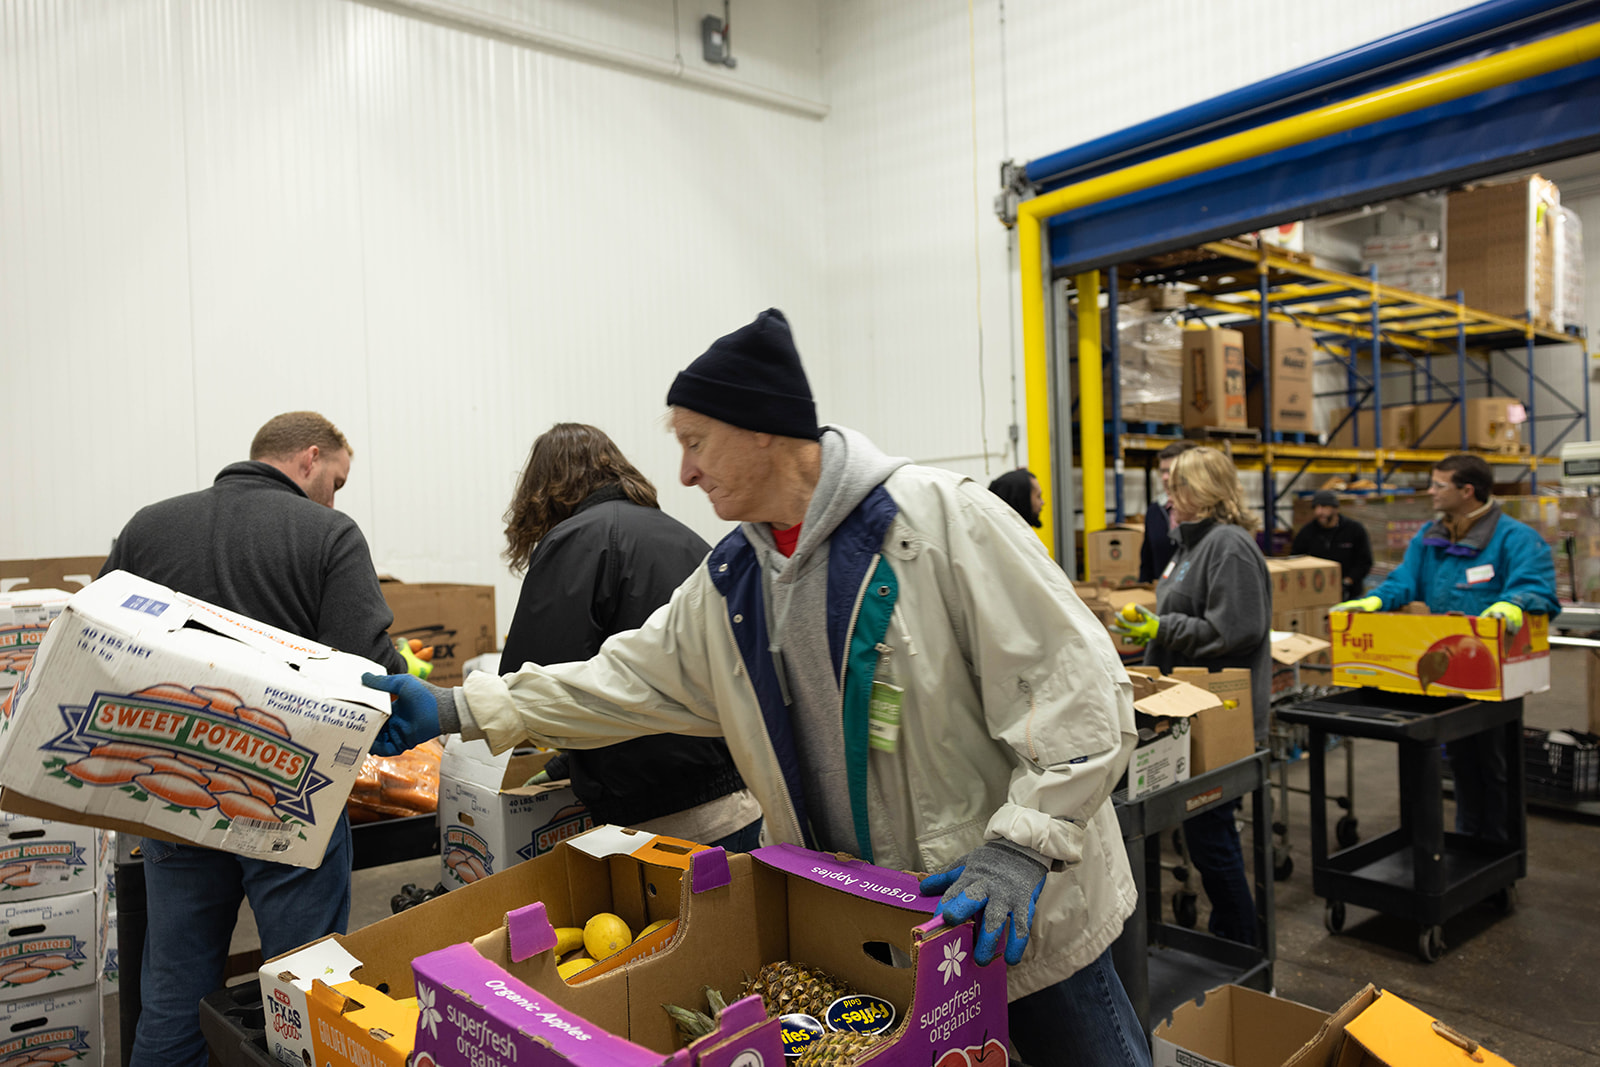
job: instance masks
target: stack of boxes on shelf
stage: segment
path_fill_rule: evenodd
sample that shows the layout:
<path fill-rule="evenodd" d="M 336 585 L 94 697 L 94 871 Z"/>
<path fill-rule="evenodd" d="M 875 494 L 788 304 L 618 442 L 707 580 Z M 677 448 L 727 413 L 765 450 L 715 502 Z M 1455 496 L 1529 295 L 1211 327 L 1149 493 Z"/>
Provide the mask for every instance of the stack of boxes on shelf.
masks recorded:
<path fill-rule="evenodd" d="M 1382 446 L 1386 449 L 1415 449 L 1454 450 L 1463 446 L 1459 408 L 1449 400 L 1415 405 L 1400 404 L 1384 406 L 1382 413 Z M 1465 401 L 1467 420 L 1465 448 L 1494 451 L 1518 451 L 1522 446 L 1527 414 L 1524 405 L 1513 397 L 1475 397 Z M 1369 409 L 1360 410 L 1347 420 L 1348 408 L 1338 408 L 1331 414 L 1329 446 L 1345 448 L 1374 448 L 1375 444 L 1373 412 Z"/>
<path fill-rule="evenodd" d="M 1547 329 L 1562 330 L 1558 277 L 1558 220 L 1561 211 L 1559 191 L 1553 183 L 1537 175 L 1517 180 L 1471 187 L 1450 194 L 1447 203 L 1446 273 L 1450 287 L 1463 292 L 1467 306 L 1516 320 L 1531 317 L 1534 325 Z"/>
<path fill-rule="evenodd" d="M 1419 231 L 1410 233 L 1372 236 L 1363 241 L 1361 268 L 1364 275 L 1376 266 L 1378 281 L 1384 285 L 1431 297 L 1443 297 L 1445 293 L 1445 255 L 1441 248 L 1441 236 L 1438 231 Z"/>

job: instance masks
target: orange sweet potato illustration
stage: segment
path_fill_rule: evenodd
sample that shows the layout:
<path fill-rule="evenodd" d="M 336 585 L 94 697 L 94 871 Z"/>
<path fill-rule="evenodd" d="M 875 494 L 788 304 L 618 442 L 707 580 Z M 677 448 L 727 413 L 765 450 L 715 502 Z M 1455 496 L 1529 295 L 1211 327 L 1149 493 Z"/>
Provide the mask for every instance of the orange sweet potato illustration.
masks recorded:
<path fill-rule="evenodd" d="M 138 760 L 142 760 L 151 756 L 161 756 L 167 754 L 164 750 L 147 746 L 123 742 L 110 742 L 95 746 L 90 752 L 90 756 Z"/>
<path fill-rule="evenodd" d="M 291 737 L 290 732 L 282 721 L 275 716 L 259 709 L 245 706 L 240 706 L 233 711 L 240 720 L 259 726 L 287 739 Z"/>
<path fill-rule="evenodd" d="M 231 690 L 217 687 L 195 686 L 191 691 L 197 696 L 208 701 L 212 708 L 229 714 L 235 714 L 244 702 L 242 696 Z"/>
<path fill-rule="evenodd" d="M 237 793 L 250 794 L 250 790 L 244 780 L 239 775 L 229 772 L 220 770 L 206 771 L 207 784 L 210 791 L 214 794 Z"/>
<path fill-rule="evenodd" d="M 6 976 L 13 972 L 24 968 L 28 965 L 27 961 L 19 960 L 13 960 L 0 965 L 0 981 L 3 981 Z"/>
<path fill-rule="evenodd" d="M 136 776 L 149 773 L 155 768 L 149 763 L 129 759 L 104 756 L 90 756 L 65 766 L 63 770 L 79 780 L 91 785 L 119 785 L 130 781 Z"/>
<path fill-rule="evenodd" d="M 0 881 L 0 884 L 14 888 L 30 888 L 41 884 L 42 879 L 35 875 L 30 870 L 9 876 Z"/>
<path fill-rule="evenodd" d="M 162 700 L 187 704 L 197 707 L 206 707 L 210 703 L 207 698 L 199 695 L 187 687 L 173 683 L 160 683 L 137 691 L 130 696 L 147 696 Z"/>
<path fill-rule="evenodd" d="M 33 983 L 54 973 L 50 970 L 38 967 L 28 966 L 11 972 L 4 977 L 3 983 L 12 985 Z"/>
<path fill-rule="evenodd" d="M 33 1050 L 30 1054 L 35 1060 L 47 1063 L 62 1063 L 76 1058 L 78 1054 L 70 1049 L 60 1047 L 40 1050 Z"/>
<path fill-rule="evenodd" d="M 180 775 L 168 773 L 152 773 L 134 778 L 134 783 L 150 794 L 177 806 L 186 808 L 203 810 L 215 807 L 218 801 L 208 790 L 191 779 Z"/>
<path fill-rule="evenodd" d="M 241 816 L 262 821 L 275 822 L 280 821 L 274 810 L 252 795 L 231 792 L 221 794 L 217 799 L 221 812 L 230 819 L 236 818 Z"/>
<path fill-rule="evenodd" d="M 218 765 L 214 762 L 186 754 L 175 754 L 175 758 L 199 770 L 209 772 L 217 769 Z"/>
<path fill-rule="evenodd" d="M 191 766 L 185 762 L 170 756 L 156 756 L 145 758 L 142 762 L 149 764 L 150 769 L 158 772 L 174 774 L 190 779 L 203 787 L 207 785 L 207 776 L 205 772 Z"/>
<path fill-rule="evenodd" d="M 276 806 L 277 798 L 274 792 L 265 784 L 258 779 L 248 775 L 239 775 L 251 794 L 263 803 L 270 807 Z"/>
<path fill-rule="evenodd" d="M 10 877 L 15 874 L 26 873 L 31 869 L 31 863 L 13 863 L 0 867 L 0 881 Z"/>
<path fill-rule="evenodd" d="M 33 966 L 45 969 L 53 972 L 67 969 L 74 966 L 73 961 L 64 956 L 58 955 L 49 955 L 41 957 L 37 957 L 29 961 Z"/>

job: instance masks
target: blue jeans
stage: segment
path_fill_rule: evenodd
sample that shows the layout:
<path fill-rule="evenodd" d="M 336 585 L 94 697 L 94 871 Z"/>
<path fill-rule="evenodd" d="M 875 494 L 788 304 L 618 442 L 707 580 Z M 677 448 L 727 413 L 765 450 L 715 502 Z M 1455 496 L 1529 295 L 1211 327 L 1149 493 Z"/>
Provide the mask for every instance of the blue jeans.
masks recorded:
<path fill-rule="evenodd" d="M 202 998 L 223 985 L 230 944 L 242 900 L 248 898 L 259 929 L 263 959 L 269 959 L 331 933 L 344 933 L 350 912 L 351 844 L 349 823 L 342 813 L 320 868 L 312 870 L 186 845 L 144 838 L 141 849 L 147 898 L 147 926 L 140 982 L 141 1009 L 131 1060 L 132 1067 L 206 1067 L 209 1053 L 199 1026 L 198 1005 Z"/>
<path fill-rule="evenodd" d="M 1010 1039 L 1021 1061 L 1029 1067 L 1150 1067 L 1151 1056 L 1145 1035 L 1113 964 L 1109 948 L 1096 960 L 1067 979 L 1009 1004 Z"/>
<path fill-rule="evenodd" d="M 1490 842 L 1505 843 L 1509 841 L 1510 823 L 1508 766 L 1502 726 L 1445 743 L 1451 770 L 1456 808 L 1455 827 L 1457 833 L 1481 838 Z"/>
<path fill-rule="evenodd" d="M 721 847 L 731 853 L 747 853 L 759 846 L 760 833 L 763 819 L 757 818 L 752 823 L 709 844 L 713 847 Z"/>
<path fill-rule="evenodd" d="M 1184 824 L 1184 837 L 1190 864 L 1200 873 L 1202 885 L 1211 904 L 1211 914 L 1208 926 L 1213 935 L 1249 945 L 1256 943 L 1256 916 L 1238 833 L 1234 825 L 1234 810 L 1232 804 L 1224 804 L 1186 820 Z"/>

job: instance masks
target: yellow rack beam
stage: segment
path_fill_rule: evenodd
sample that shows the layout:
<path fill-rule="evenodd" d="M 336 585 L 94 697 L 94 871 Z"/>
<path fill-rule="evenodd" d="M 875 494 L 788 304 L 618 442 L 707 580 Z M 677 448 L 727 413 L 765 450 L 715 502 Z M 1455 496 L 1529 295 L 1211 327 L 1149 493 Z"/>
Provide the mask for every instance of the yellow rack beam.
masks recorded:
<path fill-rule="evenodd" d="M 1310 444 L 1263 443 L 1259 441 L 1239 438 L 1215 438 L 1195 441 L 1236 457 L 1248 459 L 1290 460 L 1311 459 L 1317 463 L 1344 463 L 1339 469 L 1347 469 L 1352 463 L 1366 466 L 1400 464 L 1417 466 L 1436 463 L 1451 455 L 1461 454 L 1461 449 L 1426 450 L 1339 448 Z M 1560 457 L 1467 449 L 1493 465 L 1554 466 L 1559 464 Z M 1124 454 L 1158 451 L 1173 443 L 1174 438 L 1142 435 L 1123 435 L 1122 448 Z"/>

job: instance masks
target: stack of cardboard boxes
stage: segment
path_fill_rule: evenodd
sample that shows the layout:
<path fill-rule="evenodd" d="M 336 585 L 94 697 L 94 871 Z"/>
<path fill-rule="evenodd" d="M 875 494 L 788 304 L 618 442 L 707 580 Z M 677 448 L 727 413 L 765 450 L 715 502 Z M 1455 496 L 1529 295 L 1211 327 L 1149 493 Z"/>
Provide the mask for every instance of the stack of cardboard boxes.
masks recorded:
<path fill-rule="evenodd" d="M 1485 450 L 1517 451 L 1522 447 L 1526 411 L 1521 402 L 1509 397 L 1484 397 L 1466 399 L 1466 437 L 1462 436 L 1459 406 L 1449 401 L 1412 405 L 1406 404 L 1384 405 L 1382 412 L 1382 446 L 1386 449 L 1456 450 L 1463 447 Z M 1331 414 L 1329 444 L 1334 447 L 1371 449 L 1376 446 L 1373 416 L 1371 409 L 1359 410 L 1347 420 L 1349 408 L 1338 408 Z"/>
<path fill-rule="evenodd" d="M 1378 279 L 1381 284 L 1432 297 L 1442 297 L 1445 292 L 1445 256 L 1442 250 L 1440 233 L 1435 230 L 1400 234 L 1376 235 L 1365 240 L 1362 247 L 1362 274 L 1376 266 Z"/>
<path fill-rule="evenodd" d="M 1545 178 L 1535 175 L 1513 181 L 1477 186 L 1449 194 L 1447 210 L 1446 272 L 1449 286 L 1463 292 L 1466 306 L 1514 319 L 1531 318 L 1536 326 L 1559 330 L 1558 317 L 1557 225 L 1561 206 L 1558 188 Z"/>
<path fill-rule="evenodd" d="M 1343 599 L 1341 569 L 1337 563 L 1308 556 L 1292 556 L 1267 559 L 1267 566 L 1272 585 L 1273 607 L 1272 630 L 1308 635 L 1325 642 L 1331 639 L 1328 617 L 1329 609 Z M 1327 651 L 1320 651 L 1306 658 L 1305 663 L 1314 666 L 1329 664 Z"/>

